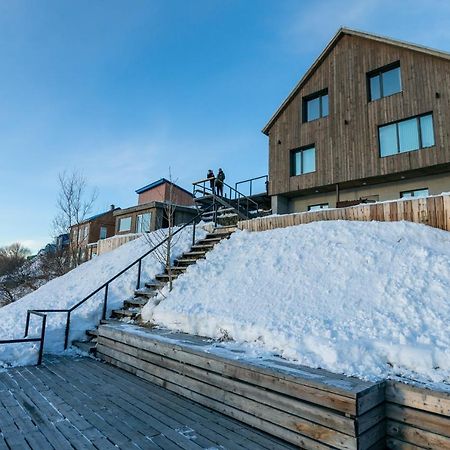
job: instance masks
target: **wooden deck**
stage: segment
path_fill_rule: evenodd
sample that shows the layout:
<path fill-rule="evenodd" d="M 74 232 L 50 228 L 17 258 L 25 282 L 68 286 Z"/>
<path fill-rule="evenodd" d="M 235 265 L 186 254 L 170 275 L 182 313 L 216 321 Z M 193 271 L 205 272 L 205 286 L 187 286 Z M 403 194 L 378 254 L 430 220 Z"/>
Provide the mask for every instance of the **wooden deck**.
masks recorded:
<path fill-rule="evenodd" d="M 72 358 L 62 357 L 49 359 L 40 367 L 24 367 L 12 369 L 0 373 L 0 449 L 54 449 L 58 450 L 71 449 L 185 449 L 255 449 L 277 449 L 284 450 L 296 448 L 288 444 L 137 377 L 113 366 L 88 358 Z"/>

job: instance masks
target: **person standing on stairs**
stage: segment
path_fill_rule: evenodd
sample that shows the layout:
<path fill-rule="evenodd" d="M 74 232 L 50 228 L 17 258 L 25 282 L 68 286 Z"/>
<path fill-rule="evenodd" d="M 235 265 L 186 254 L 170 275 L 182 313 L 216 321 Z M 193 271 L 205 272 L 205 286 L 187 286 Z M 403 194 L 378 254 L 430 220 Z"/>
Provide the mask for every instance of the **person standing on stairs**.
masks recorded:
<path fill-rule="evenodd" d="M 207 173 L 207 179 L 211 180 L 210 181 L 210 187 L 213 194 L 215 194 L 215 177 L 214 173 L 210 168 Z"/>
<path fill-rule="evenodd" d="M 223 196 L 223 183 L 225 179 L 225 175 L 222 169 L 220 168 L 219 168 L 217 177 L 215 183 L 217 194 L 217 195 L 222 196 Z"/>

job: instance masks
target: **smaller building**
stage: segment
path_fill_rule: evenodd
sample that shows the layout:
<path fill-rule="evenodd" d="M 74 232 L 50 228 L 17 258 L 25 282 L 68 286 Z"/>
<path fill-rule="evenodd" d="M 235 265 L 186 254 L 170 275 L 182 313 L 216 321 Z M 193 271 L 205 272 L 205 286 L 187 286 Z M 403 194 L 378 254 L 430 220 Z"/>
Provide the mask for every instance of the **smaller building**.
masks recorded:
<path fill-rule="evenodd" d="M 70 246 L 73 257 L 77 257 L 79 262 L 85 261 L 91 258 L 93 252 L 91 244 L 97 243 L 98 240 L 105 239 L 114 235 L 115 229 L 115 220 L 114 213 L 121 208 L 115 208 L 115 206 L 111 204 L 111 208 L 107 211 L 95 215 L 86 219 L 79 224 L 72 226 L 70 230 Z"/>
<path fill-rule="evenodd" d="M 167 228 L 169 223 L 167 215 L 167 205 L 174 205 L 174 225 L 179 225 L 188 222 L 197 215 L 192 194 L 183 188 L 175 184 L 164 178 L 136 190 L 138 197 L 138 205 L 123 209 L 114 212 L 115 220 L 115 234 L 120 235 L 132 233 L 141 233 L 153 231 L 160 228 Z"/>

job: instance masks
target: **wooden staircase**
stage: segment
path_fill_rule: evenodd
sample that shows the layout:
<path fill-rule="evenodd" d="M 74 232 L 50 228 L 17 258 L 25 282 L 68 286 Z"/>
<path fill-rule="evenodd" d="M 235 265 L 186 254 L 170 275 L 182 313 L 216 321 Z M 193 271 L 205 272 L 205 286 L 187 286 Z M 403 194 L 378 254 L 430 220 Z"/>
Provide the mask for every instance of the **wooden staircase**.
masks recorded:
<path fill-rule="evenodd" d="M 125 300 L 121 309 L 117 309 L 112 311 L 110 319 L 101 321 L 102 324 L 118 321 L 133 322 L 139 319 L 142 309 L 147 303 L 151 299 L 157 296 L 159 292 L 169 281 L 169 275 L 167 267 L 164 273 L 156 275 L 154 280 L 145 283 L 143 288 L 135 290 L 133 298 Z M 236 226 L 228 226 L 226 227 L 216 227 L 212 232 L 207 234 L 203 239 L 196 241 L 189 251 L 184 253 L 176 260 L 171 268 L 172 276 L 172 281 L 174 281 L 185 272 L 189 266 L 195 264 L 199 259 L 203 259 L 212 248 L 224 239 L 228 239 L 236 229 Z M 73 341 L 72 345 L 87 353 L 95 353 L 97 344 L 98 333 L 98 329 L 86 330 L 86 340 L 80 341 Z"/>

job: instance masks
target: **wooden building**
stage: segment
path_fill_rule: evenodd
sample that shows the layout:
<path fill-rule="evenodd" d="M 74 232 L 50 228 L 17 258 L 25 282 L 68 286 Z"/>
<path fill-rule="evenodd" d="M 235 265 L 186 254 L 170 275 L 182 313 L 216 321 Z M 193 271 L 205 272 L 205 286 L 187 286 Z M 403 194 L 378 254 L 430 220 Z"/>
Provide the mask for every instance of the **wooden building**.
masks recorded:
<path fill-rule="evenodd" d="M 262 130 L 269 138 L 269 192 L 274 213 L 285 213 L 322 209 L 361 202 L 380 201 L 437 194 L 450 190 L 450 54 L 387 38 L 343 28 L 339 31 Z"/>
<path fill-rule="evenodd" d="M 115 212 L 115 234 L 120 235 L 153 231 L 160 228 L 165 228 L 169 225 L 166 210 L 167 203 L 175 205 L 174 218 L 174 224 L 177 225 L 188 222 L 197 215 L 192 194 L 186 190 L 164 178 L 161 179 L 137 190 L 138 198 L 138 205 L 124 209 L 119 210 Z"/>
<path fill-rule="evenodd" d="M 93 244 L 100 240 L 113 236 L 115 231 L 115 220 L 114 213 L 121 209 L 111 205 L 111 208 L 107 211 L 95 215 L 86 219 L 78 224 L 71 227 L 70 230 L 70 246 L 73 257 L 78 254 L 79 261 L 85 261 L 93 257 L 91 249 Z"/>

